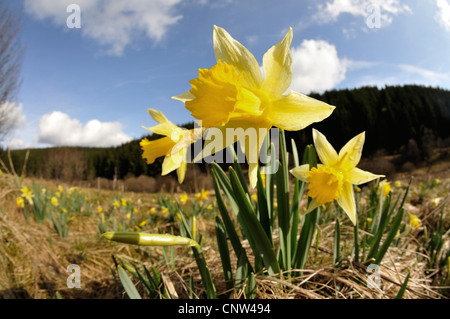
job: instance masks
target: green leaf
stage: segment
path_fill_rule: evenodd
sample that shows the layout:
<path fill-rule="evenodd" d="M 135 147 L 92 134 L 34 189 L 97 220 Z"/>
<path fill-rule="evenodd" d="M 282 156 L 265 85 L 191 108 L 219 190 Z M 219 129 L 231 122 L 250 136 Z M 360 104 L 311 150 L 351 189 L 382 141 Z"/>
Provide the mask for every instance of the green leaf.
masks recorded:
<path fill-rule="evenodd" d="M 222 264 L 227 291 L 233 288 L 232 279 L 232 271 L 229 252 L 228 247 L 226 234 L 224 225 L 220 217 L 216 216 L 216 223 L 215 225 L 216 237 Z"/>
<path fill-rule="evenodd" d="M 261 257 L 270 275 L 280 273 L 280 269 L 272 246 L 265 232 L 257 218 L 250 201 L 238 179 L 237 175 L 231 167 L 230 169 L 230 179 L 237 202 L 240 208 L 239 214 L 242 218 L 242 220 L 245 224 L 254 240 L 256 251 L 254 251 L 255 255 Z"/>
<path fill-rule="evenodd" d="M 384 256 L 397 233 L 400 225 L 403 219 L 404 211 L 402 207 L 397 214 L 394 219 L 390 230 L 383 244 L 378 252 L 376 256 L 375 263 L 375 264 L 379 264 Z"/>
<path fill-rule="evenodd" d="M 118 270 L 119 278 L 126 292 L 130 299 L 142 299 L 139 293 L 131 280 L 124 269 L 123 270 L 122 266 L 118 265 L 117 268 Z"/>
<path fill-rule="evenodd" d="M 230 217 L 223 198 L 220 189 L 219 183 L 217 178 L 217 174 L 216 170 L 212 170 L 212 174 L 214 187 L 218 206 L 224 225 L 232 246 L 235 253 L 238 258 L 243 255 L 249 265 L 249 269 L 252 269 L 247 257 L 246 253 L 242 245 L 238 235 L 235 229 L 235 227 Z"/>
<path fill-rule="evenodd" d="M 341 261 L 340 248 L 340 235 L 341 237 L 340 230 L 340 223 L 338 218 L 336 219 L 335 230 L 334 242 L 333 257 L 333 262 L 335 265 Z"/>
<path fill-rule="evenodd" d="M 407 285 L 410 277 L 410 273 L 408 273 L 408 274 L 405 279 L 405 280 L 402 285 L 398 293 L 395 298 L 396 299 L 402 299 L 405 291 L 406 291 Z"/>

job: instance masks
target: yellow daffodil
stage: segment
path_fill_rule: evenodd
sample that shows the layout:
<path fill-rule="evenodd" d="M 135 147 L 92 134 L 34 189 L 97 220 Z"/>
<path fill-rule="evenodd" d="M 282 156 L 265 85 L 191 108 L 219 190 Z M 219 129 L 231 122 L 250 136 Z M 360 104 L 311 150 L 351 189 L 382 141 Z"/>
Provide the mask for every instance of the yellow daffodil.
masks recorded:
<path fill-rule="evenodd" d="M 19 208 L 24 208 L 24 199 L 23 197 L 19 197 L 16 199 L 16 203 Z"/>
<path fill-rule="evenodd" d="M 383 196 L 388 196 L 390 194 L 391 190 L 390 182 L 385 181 L 381 181 L 383 182 L 380 182 L 378 190 L 379 190 L 379 194 L 382 190 Z"/>
<path fill-rule="evenodd" d="M 51 203 L 53 206 L 57 206 L 58 205 L 58 201 L 57 197 L 52 197 L 51 199 Z"/>
<path fill-rule="evenodd" d="M 143 151 L 143 156 L 146 160 L 148 164 L 152 164 L 158 157 L 165 156 L 162 166 L 162 175 L 165 175 L 175 170 L 177 170 L 178 180 L 181 184 L 184 179 L 187 165 L 186 158 L 187 148 L 198 139 L 202 137 L 203 133 L 202 129 L 195 129 L 189 130 L 183 129 L 175 125 L 166 118 L 162 112 L 151 109 L 150 108 L 148 111 L 152 118 L 160 124 L 146 129 L 154 133 L 165 136 L 160 139 L 150 141 L 145 138 L 141 140 L 140 145 Z"/>
<path fill-rule="evenodd" d="M 300 130 L 315 122 L 319 122 L 331 115 L 335 107 L 327 104 L 294 91 L 285 94 L 291 85 L 292 75 L 292 56 L 289 48 L 293 37 L 292 27 L 280 42 L 270 48 L 263 56 L 263 78 L 260 66 L 251 52 L 229 34 L 225 29 L 214 25 L 213 42 L 217 64 L 209 69 L 199 69 L 199 77 L 189 82 L 193 89 L 172 98 L 182 101 L 194 117 L 200 120 L 203 127 L 208 128 L 217 128 L 222 132 L 223 142 L 218 148 L 224 148 L 239 140 L 249 164 L 249 175 L 251 187 L 255 187 L 257 179 L 257 168 L 259 152 L 266 136 L 272 126 L 291 131 Z M 253 129 L 256 137 L 252 139 L 246 133 L 249 129 Z M 230 128 L 233 132 L 233 137 L 228 136 Z M 211 155 L 207 151 L 202 157 Z M 214 147 L 214 152 L 221 150 Z M 208 141 L 208 136 L 204 139 Z"/>
<path fill-rule="evenodd" d="M 442 197 L 436 197 L 438 198 L 434 198 L 432 201 L 432 205 L 435 207 L 437 207 L 441 201 L 442 199 Z"/>
<path fill-rule="evenodd" d="M 131 217 L 131 213 L 127 213 L 125 217 L 126 217 L 126 218 L 128 221 Z"/>
<path fill-rule="evenodd" d="M 189 198 L 187 194 L 188 193 L 184 193 L 180 195 L 179 194 L 179 199 L 181 204 L 184 205 L 186 204 Z"/>
<path fill-rule="evenodd" d="M 161 213 L 164 214 L 168 213 L 169 209 L 165 207 L 163 208 Z"/>
<path fill-rule="evenodd" d="M 117 208 L 120 208 L 121 204 L 119 201 L 115 200 L 113 205 Z"/>
<path fill-rule="evenodd" d="M 152 214 L 156 212 L 156 207 L 152 207 L 152 209 L 151 207 L 149 212 Z"/>
<path fill-rule="evenodd" d="M 97 212 L 100 213 L 104 212 L 103 211 L 103 207 L 102 206 L 98 206 L 97 208 Z"/>
<path fill-rule="evenodd" d="M 122 206 L 126 207 L 127 205 L 127 200 L 123 198 L 122 197 L 121 202 Z"/>
<path fill-rule="evenodd" d="M 63 192 L 63 188 L 64 190 L 63 186 L 59 185 L 58 188 L 59 191 L 62 192 Z"/>
<path fill-rule="evenodd" d="M 257 201 L 258 198 L 257 193 L 255 193 L 251 195 L 251 197 L 253 201 Z"/>
<path fill-rule="evenodd" d="M 61 197 L 61 193 L 59 192 L 57 192 L 55 193 L 56 197 L 60 198 Z"/>
<path fill-rule="evenodd" d="M 356 222 L 356 207 L 353 189 L 353 185 L 359 185 L 383 176 L 373 174 L 362 170 L 356 167 L 360 160 L 365 137 L 364 132 L 356 136 L 352 139 L 337 153 L 325 136 L 313 128 L 313 138 L 316 151 L 322 164 L 318 164 L 316 168 L 310 168 L 308 164 L 301 165 L 291 170 L 292 174 L 299 179 L 308 183 L 308 196 L 312 198 L 308 211 L 335 200 L 349 217 L 354 225 Z"/>
<path fill-rule="evenodd" d="M 395 184 L 396 187 L 399 188 L 402 186 L 402 185 L 400 181 L 396 181 Z"/>
<path fill-rule="evenodd" d="M 196 194 L 195 195 L 196 200 L 200 203 L 204 202 L 203 201 L 207 200 L 210 193 L 208 190 L 201 189 L 201 192 Z"/>
<path fill-rule="evenodd" d="M 22 187 L 21 191 L 22 193 L 22 197 L 26 199 L 30 205 L 33 205 L 33 199 L 34 195 L 32 191 L 28 188 L 26 187 Z"/>
<path fill-rule="evenodd" d="M 141 228 L 145 225 L 146 225 L 147 221 L 145 220 L 143 221 L 139 224 L 140 229 Z"/>
<path fill-rule="evenodd" d="M 413 214 L 409 214 L 409 221 L 411 226 L 415 229 L 419 228 L 421 224 L 421 221 L 417 216 Z"/>

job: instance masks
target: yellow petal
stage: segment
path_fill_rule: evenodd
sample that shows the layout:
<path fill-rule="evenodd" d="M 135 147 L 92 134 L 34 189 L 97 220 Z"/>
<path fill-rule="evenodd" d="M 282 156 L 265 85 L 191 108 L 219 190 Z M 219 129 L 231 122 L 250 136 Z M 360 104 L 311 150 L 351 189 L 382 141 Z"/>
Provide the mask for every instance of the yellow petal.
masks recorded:
<path fill-rule="evenodd" d="M 328 141 L 324 135 L 315 129 L 313 129 L 313 139 L 315 147 L 317 153 L 319 158 L 323 164 L 329 166 L 333 166 L 338 160 L 338 155 L 334 148 L 333 147 Z"/>
<path fill-rule="evenodd" d="M 292 90 L 289 94 L 285 95 L 269 104 L 267 111 L 267 118 L 273 125 L 286 130 L 295 131 L 303 129 L 313 123 L 321 121 L 331 115 L 335 107 L 315 99 Z"/>
<path fill-rule="evenodd" d="M 185 160 L 185 156 L 186 154 L 185 149 L 182 149 L 177 152 L 173 150 L 173 147 L 168 154 L 166 154 L 165 158 L 162 165 L 162 171 L 161 175 L 165 175 L 179 168 Z"/>
<path fill-rule="evenodd" d="M 337 200 L 337 201 L 339 205 L 344 211 L 348 216 L 354 225 L 356 224 L 356 207 L 354 195 L 353 188 L 352 184 L 348 182 L 344 182 L 342 190 L 341 195 Z"/>
<path fill-rule="evenodd" d="M 384 175 L 376 175 L 366 171 L 360 169 L 355 167 L 356 168 L 351 169 L 346 175 L 346 180 L 350 183 L 354 185 L 358 185 L 366 183 L 375 179 L 384 177 Z"/>
<path fill-rule="evenodd" d="M 172 99 L 178 100 L 184 103 L 187 101 L 193 100 L 196 97 L 189 91 L 186 92 L 181 94 L 180 94 L 176 96 L 173 96 Z"/>
<path fill-rule="evenodd" d="M 213 40 L 216 59 L 226 62 L 232 65 L 243 75 L 244 85 L 249 88 L 259 88 L 262 82 L 261 72 L 257 61 L 251 52 L 250 52 L 240 43 L 233 38 L 231 36 L 226 30 L 218 26 L 214 26 Z"/>
<path fill-rule="evenodd" d="M 349 170 L 355 167 L 359 162 L 361 158 L 363 145 L 364 145 L 365 136 L 365 132 L 363 132 L 353 138 L 340 150 L 339 155 L 339 161 L 341 161 L 340 167 L 345 170 Z"/>
<path fill-rule="evenodd" d="M 187 167 L 187 166 L 186 162 L 183 161 L 180 166 L 177 170 L 177 173 L 178 181 L 181 185 L 182 184 L 184 180 Z"/>
<path fill-rule="evenodd" d="M 154 133 L 165 136 L 170 137 L 175 143 L 178 142 L 184 130 L 181 128 L 173 124 L 172 122 L 168 121 L 169 122 L 159 124 L 155 126 L 149 128 L 145 127 L 142 127 Z"/>
<path fill-rule="evenodd" d="M 293 35 L 292 28 L 290 28 L 283 40 L 272 47 L 265 53 L 263 59 L 264 79 L 262 85 L 262 90 L 269 94 L 269 95 L 278 96 L 282 95 L 290 86 L 292 78 L 292 57 L 289 49 Z"/>
<path fill-rule="evenodd" d="M 148 109 L 148 111 L 151 116 L 156 122 L 160 123 L 164 123 L 169 122 L 167 118 L 166 118 L 162 112 L 154 109 Z"/>
<path fill-rule="evenodd" d="M 165 137 L 157 140 L 150 141 L 146 139 L 141 140 L 140 145 L 143 151 L 143 156 L 147 161 L 148 164 L 152 164 L 156 158 L 166 155 L 175 144 L 169 137 Z"/>
<path fill-rule="evenodd" d="M 305 165 L 301 165 L 290 170 L 291 174 L 295 176 L 298 179 L 304 182 L 307 182 L 306 179 L 308 175 L 307 174 L 310 169 L 310 165 L 308 164 L 303 164 Z"/>
<path fill-rule="evenodd" d="M 257 140 L 258 133 L 258 129 L 254 128 L 260 126 L 260 123 L 251 122 L 243 120 L 230 120 L 226 125 L 219 127 L 211 128 L 206 131 L 205 138 L 205 143 L 201 155 L 196 157 L 195 162 L 203 158 L 211 155 L 233 144 L 239 140 L 243 140 L 247 137 L 252 136 L 252 140 L 256 138 Z M 264 124 L 268 125 L 267 123 Z"/>

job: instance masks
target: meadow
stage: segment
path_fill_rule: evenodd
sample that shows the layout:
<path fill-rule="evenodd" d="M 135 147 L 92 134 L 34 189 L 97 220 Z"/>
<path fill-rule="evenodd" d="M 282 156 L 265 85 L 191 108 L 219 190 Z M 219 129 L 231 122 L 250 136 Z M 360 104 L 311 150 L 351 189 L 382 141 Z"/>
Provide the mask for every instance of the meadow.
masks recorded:
<path fill-rule="evenodd" d="M 217 217 L 221 215 L 214 188 L 202 189 L 192 193 L 163 192 L 153 193 L 128 192 L 120 180 L 115 189 L 103 189 L 99 183 L 96 187 L 74 186 L 60 181 L 29 178 L 3 166 L 0 178 L 0 264 L 0 298 L 34 298 L 43 299 L 66 298 L 120 298 L 139 297 L 152 299 L 181 298 L 205 298 L 210 297 L 196 258 L 190 248 L 181 246 L 157 247 L 132 245 L 110 241 L 101 236 L 107 232 L 142 232 L 156 234 L 186 235 L 186 228 L 199 243 L 218 298 L 278 299 L 299 298 L 319 299 L 324 298 L 428 298 L 437 299 L 449 297 L 450 267 L 448 191 L 450 187 L 450 174 L 448 162 L 437 162 L 432 166 L 419 168 L 413 172 L 389 176 L 389 184 L 380 188 L 378 180 L 355 189 L 358 211 L 358 228 L 353 226 L 338 207 L 331 205 L 323 208 L 317 217 L 317 225 L 311 236 L 305 261 L 301 269 L 292 268 L 283 271 L 281 276 L 269 274 L 260 267 L 249 242 L 238 229 L 238 235 L 249 262 L 255 268 L 252 273 L 243 273 L 242 261 L 230 252 L 227 269 L 221 254 Z M 371 253 L 373 247 L 372 238 L 379 234 L 374 226 L 383 214 L 379 201 L 388 202 L 390 214 L 378 242 L 378 251 L 390 239 L 378 268 L 371 267 L 378 254 Z M 413 178 L 404 204 L 404 211 L 392 237 L 396 214 L 395 210 L 408 187 L 412 174 Z M 297 204 L 300 208 L 297 238 L 302 237 L 301 231 L 307 222 L 304 199 Z M 79 265 L 80 289 L 70 284 L 74 274 L 67 269 L 71 265 Z M 272 237 L 275 249 L 280 249 L 278 222 L 275 218 Z M 251 203 L 257 207 L 257 192 L 251 190 Z M 236 216 L 230 215 L 233 224 L 238 224 Z M 278 210 L 276 199 L 273 206 L 275 216 Z M 224 200 L 227 208 L 231 202 Z"/>

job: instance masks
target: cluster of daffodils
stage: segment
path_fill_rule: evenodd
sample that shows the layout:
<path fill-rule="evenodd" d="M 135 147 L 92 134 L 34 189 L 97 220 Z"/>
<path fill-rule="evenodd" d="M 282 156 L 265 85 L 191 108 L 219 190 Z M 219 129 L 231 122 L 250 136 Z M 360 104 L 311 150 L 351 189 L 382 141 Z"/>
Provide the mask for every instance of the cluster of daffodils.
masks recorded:
<path fill-rule="evenodd" d="M 143 139 L 140 144 L 143 150 L 143 156 L 150 165 L 157 157 L 165 156 L 162 166 L 162 175 L 177 171 L 179 183 L 183 182 L 187 167 L 186 150 L 191 144 L 203 138 L 205 143 L 201 157 L 206 157 L 239 141 L 249 166 L 248 173 L 251 187 L 255 188 L 257 181 L 259 153 L 270 129 L 274 127 L 290 131 L 298 131 L 316 122 L 320 122 L 331 115 L 335 107 L 294 91 L 285 94 L 291 84 L 292 76 L 292 59 L 290 48 L 294 31 L 290 28 L 284 38 L 264 54 L 262 69 L 252 53 L 222 28 L 214 26 L 213 39 L 214 51 L 217 63 L 209 69 L 200 69 L 198 77 L 190 81 L 192 89 L 173 98 L 184 103 L 186 108 L 201 126 L 187 131 L 171 123 L 160 111 L 150 109 L 149 113 L 158 124 L 147 130 L 165 137 L 151 141 Z M 356 212 L 353 186 L 368 182 L 381 176 L 369 173 L 356 168 L 361 156 L 364 139 L 364 133 L 359 134 L 345 145 L 338 154 L 321 133 L 313 129 L 314 145 L 322 163 L 315 167 L 303 165 L 292 170 L 292 174 L 299 179 L 309 183 L 308 196 L 312 198 L 309 211 L 319 206 L 336 200 L 355 224 Z M 212 132 L 222 132 L 223 141 L 210 148 Z M 257 137 L 251 140 L 246 133 L 247 129 L 253 129 Z M 233 134 L 231 139 L 228 133 L 231 129 Z"/>

